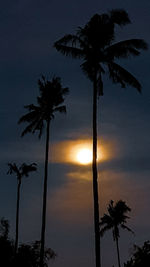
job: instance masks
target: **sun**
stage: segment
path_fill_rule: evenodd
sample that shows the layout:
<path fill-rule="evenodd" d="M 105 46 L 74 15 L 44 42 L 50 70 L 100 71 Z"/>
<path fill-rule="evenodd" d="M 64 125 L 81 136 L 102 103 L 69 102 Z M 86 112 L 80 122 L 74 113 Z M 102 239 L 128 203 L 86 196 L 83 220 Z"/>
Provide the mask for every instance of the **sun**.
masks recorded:
<path fill-rule="evenodd" d="M 92 162 L 92 151 L 90 149 L 86 148 L 84 148 L 80 149 L 77 153 L 77 160 L 79 163 L 84 165 L 89 164 Z"/>

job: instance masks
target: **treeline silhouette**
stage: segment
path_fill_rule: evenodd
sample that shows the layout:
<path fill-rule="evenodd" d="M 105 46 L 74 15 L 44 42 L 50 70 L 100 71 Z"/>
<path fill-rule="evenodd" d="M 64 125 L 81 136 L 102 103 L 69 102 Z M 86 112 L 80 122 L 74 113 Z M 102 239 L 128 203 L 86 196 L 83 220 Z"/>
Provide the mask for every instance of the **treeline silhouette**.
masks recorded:
<path fill-rule="evenodd" d="M 40 241 L 36 241 L 32 243 L 28 244 L 20 244 L 16 252 L 16 248 L 15 245 L 15 241 L 9 237 L 9 223 L 7 219 L 1 218 L 0 223 L 0 266 L 5 267 L 37 267 L 39 266 L 40 258 Z M 56 256 L 55 252 L 51 249 L 49 248 L 45 248 L 44 253 L 44 255 L 43 266 L 48 267 L 48 263 L 49 259 L 54 259 Z"/>
<path fill-rule="evenodd" d="M 133 254 L 131 258 L 128 262 L 124 264 L 124 267 L 149 267 L 150 265 L 150 241 L 146 241 L 141 247 L 136 245 L 134 245 L 133 250 Z"/>
<path fill-rule="evenodd" d="M 135 77 L 119 64 L 117 60 L 121 60 L 130 56 L 139 56 L 141 50 L 146 50 L 148 47 L 146 42 L 141 39 L 132 39 L 121 41 L 117 43 L 115 41 L 116 35 L 115 30 L 117 26 L 123 27 L 131 22 L 127 12 L 121 9 L 115 9 L 101 15 L 95 14 L 84 27 L 79 27 L 75 34 L 68 34 L 54 43 L 54 47 L 59 51 L 66 56 L 70 56 L 74 58 L 82 59 L 81 68 L 84 73 L 92 83 L 93 91 L 92 108 L 93 116 L 92 132 L 93 148 L 92 173 L 93 189 L 95 248 L 95 257 L 96 267 L 101 267 L 100 238 L 107 229 L 112 229 L 115 243 L 116 241 L 118 260 L 118 266 L 121 267 L 119 252 L 119 246 L 118 242 L 119 234 L 119 226 L 130 231 L 126 224 L 127 216 L 125 214 L 131 210 L 124 201 L 119 201 L 115 204 L 111 201 L 108 208 L 108 214 L 103 216 L 100 221 L 98 185 L 97 147 L 98 132 L 97 131 L 97 123 L 98 115 L 97 113 L 98 99 L 102 97 L 104 93 L 103 77 L 106 73 L 113 83 L 119 84 L 124 88 L 131 86 L 137 89 L 138 92 L 141 92 L 141 85 Z M 30 171 L 36 171 L 36 163 L 28 165 L 24 163 L 18 167 L 16 163 L 9 163 L 9 168 L 8 173 L 16 175 L 18 184 L 17 191 L 16 226 L 16 233 L 15 240 L 10 240 L 8 235 L 9 231 L 9 224 L 7 220 L 1 219 L 1 247 L 4 252 L 1 256 L 5 263 L 12 264 L 11 266 L 38 266 L 42 267 L 47 266 L 47 260 L 55 256 L 54 252 L 45 248 L 47 193 L 48 167 L 51 121 L 54 119 L 57 112 L 66 113 L 66 106 L 64 105 L 65 97 L 69 92 L 68 87 L 62 87 L 61 78 L 56 76 L 49 80 L 44 75 L 38 80 L 39 94 L 36 100 L 36 104 L 30 104 L 25 106 L 27 113 L 22 116 L 19 120 L 19 124 L 25 123 L 27 125 L 20 136 L 23 136 L 28 133 L 33 134 L 37 132 L 40 139 L 45 128 L 46 133 L 45 148 L 44 176 L 43 181 L 43 199 L 42 212 L 41 235 L 40 242 L 37 241 L 29 245 L 25 244 L 19 245 L 19 217 L 20 189 L 22 177 L 27 176 Z M 10 257 L 4 257 L 10 254 Z"/>

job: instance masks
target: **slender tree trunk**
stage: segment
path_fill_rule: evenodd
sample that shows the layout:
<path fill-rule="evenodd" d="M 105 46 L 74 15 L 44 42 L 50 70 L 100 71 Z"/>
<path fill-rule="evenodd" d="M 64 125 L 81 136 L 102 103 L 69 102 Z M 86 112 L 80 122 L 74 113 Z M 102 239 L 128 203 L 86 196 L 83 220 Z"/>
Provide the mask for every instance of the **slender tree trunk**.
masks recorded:
<path fill-rule="evenodd" d="M 49 132 L 50 120 L 47 121 L 46 139 L 46 144 L 45 159 L 45 163 L 44 178 L 44 182 L 43 199 L 43 203 L 42 218 L 42 222 L 41 237 L 41 241 L 40 258 L 40 267 L 43 267 L 44 265 L 44 254 L 45 240 L 45 236 L 46 220 L 46 210 L 47 194 L 47 186 L 48 170 L 48 160 L 49 144 Z"/>
<path fill-rule="evenodd" d="M 18 239 L 19 225 L 19 212 L 20 198 L 20 191 L 21 183 L 21 179 L 18 179 L 17 194 L 17 202 L 16 217 L 16 229 L 15 244 L 15 255 L 16 255 L 18 248 Z"/>
<path fill-rule="evenodd" d="M 95 249 L 96 263 L 96 267 L 101 267 L 100 252 L 100 242 L 99 223 L 99 209 L 98 190 L 98 184 L 97 177 L 98 179 L 97 170 L 97 75 L 95 75 L 95 78 L 93 86 L 93 162 L 92 166 L 93 176 L 93 188 L 94 206 L 94 222 L 95 240 Z"/>
<path fill-rule="evenodd" d="M 116 242 L 117 252 L 118 262 L 118 266 L 121 267 L 120 259 L 119 246 L 118 242 L 118 238 L 116 236 Z"/>

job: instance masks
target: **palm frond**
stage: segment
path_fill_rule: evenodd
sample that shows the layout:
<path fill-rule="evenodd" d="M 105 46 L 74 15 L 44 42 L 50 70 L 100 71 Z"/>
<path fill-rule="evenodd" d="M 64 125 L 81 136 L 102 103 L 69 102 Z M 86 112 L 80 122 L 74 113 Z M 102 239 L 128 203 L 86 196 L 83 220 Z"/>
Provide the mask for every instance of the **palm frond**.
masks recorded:
<path fill-rule="evenodd" d="M 20 173 L 19 174 L 19 170 L 16 164 L 17 163 L 8 163 L 9 170 L 8 168 L 7 174 L 11 174 L 15 173 L 18 177 Z"/>
<path fill-rule="evenodd" d="M 123 9 L 112 9 L 110 12 L 110 18 L 113 23 L 119 25 L 119 26 L 123 26 L 127 24 L 130 24 L 131 22 L 129 18 L 128 13 Z"/>
<path fill-rule="evenodd" d="M 120 200 L 116 202 L 115 209 L 119 211 L 121 210 L 122 213 L 126 213 L 131 211 L 131 208 L 128 206 L 127 206 L 125 201 L 121 200 Z"/>
<path fill-rule="evenodd" d="M 29 122 L 29 123 L 33 121 L 34 119 L 35 121 L 38 116 L 38 113 L 36 111 L 32 111 L 24 115 L 19 119 L 18 124 L 21 124 L 23 122 Z"/>
<path fill-rule="evenodd" d="M 95 72 L 94 69 L 89 61 L 84 61 L 86 62 L 83 62 L 80 66 L 85 75 L 92 81 L 93 81 L 95 76 Z"/>
<path fill-rule="evenodd" d="M 36 131 L 39 131 L 38 137 L 41 138 L 43 131 L 44 127 L 44 123 L 45 117 L 44 118 L 40 117 L 42 118 L 37 118 L 37 121 L 36 119 L 35 124 L 32 130 L 33 135 Z"/>
<path fill-rule="evenodd" d="M 116 63 L 114 62 L 112 62 L 108 64 L 109 74 L 110 77 L 114 83 L 120 83 L 123 88 L 126 88 L 127 85 L 129 85 L 137 89 L 138 92 L 141 93 L 141 85 L 137 79 L 130 73 L 122 67 Z"/>
<path fill-rule="evenodd" d="M 62 88 L 61 92 L 63 96 L 70 94 L 69 93 L 69 88 L 67 87 L 63 88 Z"/>
<path fill-rule="evenodd" d="M 133 234 L 134 234 L 134 230 L 133 232 L 130 228 L 123 224 L 119 225 L 121 226 L 121 228 L 125 229 L 132 233 Z"/>
<path fill-rule="evenodd" d="M 41 118 L 40 121 L 37 117 L 37 119 L 33 121 L 25 128 L 21 134 L 21 138 L 22 137 L 28 133 L 32 133 L 33 134 L 37 131 L 39 131 L 39 138 L 41 137 L 44 126 L 43 120 Z"/>
<path fill-rule="evenodd" d="M 28 177 L 30 172 L 36 171 L 37 169 L 37 164 L 35 163 L 29 164 L 23 163 L 20 168 L 21 169 L 21 173 L 23 177 L 24 176 Z"/>
<path fill-rule="evenodd" d="M 66 106 L 59 106 L 61 107 L 56 107 L 54 110 L 54 112 L 66 113 Z"/>
<path fill-rule="evenodd" d="M 73 44 L 71 45 L 75 44 L 76 46 L 76 44 L 79 40 L 79 38 L 75 35 L 70 34 L 66 34 L 65 36 L 61 38 L 57 41 L 54 43 L 54 47 L 56 47 L 58 45 L 63 45 L 61 44 L 65 45 L 69 43 Z"/>
<path fill-rule="evenodd" d="M 101 221 L 99 223 L 100 226 L 105 225 L 110 225 L 112 228 L 113 222 L 112 217 L 110 215 L 106 214 L 104 214 L 102 218 L 101 216 Z"/>
<path fill-rule="evenodd" d="M 80 59 L 84 57 L 84 54 L 81 49 L 74 47 L 69 46 L 61 45 L 56 44 L 55 47 L 57 50 L 58 51 L 59 51 L 66 56 L 70 56 L 71 57 Z"/>
<path fill-rule="evenodd" d="M 19 166 L 18 168 L 16 164 L 17 163 L 8 163 L 9 169 L 7 173 L 8 174 L 15 174 L 18 180 L 21 182 L 22 177 L 24 176 L 28 177 L 26 176 L 29 176 L 29 172 L 32 172 L 37 170 L 37 165 L 36 163 L 28 164 L 24 163 Z"/>
<path fill-rule="evenodd" d="M 123 41 L 114 44 L 105 49 L 104 53 L 106 54 L 106 59 L 108 60 L 116 58 L 126 58 L 131 55 L 136 56 L 138 56 L 140 53 L 139 49 L 146 50 L 148 49 L 148 46 L 146 42 L 142 39 L 131 39 Z"/>
<path fill-rule="evenodd" d="M 107 231 L 112 229 L 112 226 L 110 225 L 106 225 L 102 228 L 100 228 L 100 236 L 102 236 L 103 237 L 105 233 L 106 231 L 107 233 Z"/>
<path fill-rule="evenodd" d="M 76 48 L 74 47 L 78 48 L 81 47 L 79 48 L 83 48 L 85 47 L 85 43 L 82 39 L 81 36 L 82 38 L 82 29 L 83 28 L 79 27 L 78 26 L 77 33 L 78 34 L 74 35 L 69 34 L 65 35 L 65 36 L 54 43 L 54 47 L 57 49 L 56 47 L 62 45 L 67 46 L 65 45 L 69 46 L 70 44 L 70 46 Z"/>
<path fill-rule="evenodd" d="M 35 111 L 39 109 L 39 107 L 33 104 L 28 104 L 30 105 L 26 105 L 23 107 L 29 111 Z"/>

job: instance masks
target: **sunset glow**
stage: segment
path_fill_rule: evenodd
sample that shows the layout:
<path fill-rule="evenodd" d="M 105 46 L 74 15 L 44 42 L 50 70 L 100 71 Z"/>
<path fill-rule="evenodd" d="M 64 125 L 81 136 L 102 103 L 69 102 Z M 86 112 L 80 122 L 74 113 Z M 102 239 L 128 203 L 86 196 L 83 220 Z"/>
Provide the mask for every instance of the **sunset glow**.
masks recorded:
<path fill-rule="evenodd" d="M 90 165 L 92 162 L 92 153 L 93 155 L 92 148 L 92 143 L 90 139 L 80 139 L 76 140 L 66 141 L 63 142 L 55 143 L 52 148 L 52 151 L 51 162 L 66 163 L 81 165 Z M 104 140 L 102 145 L 98 145 L 97 150 L 97 161 L 100 162 L 106 161 L 106 160 L 111 158 L 112 156 L 111 150 L 112 151 L 114 151 L 114 147 L 113 144 L 109 143 L 104 143 Z"/>

